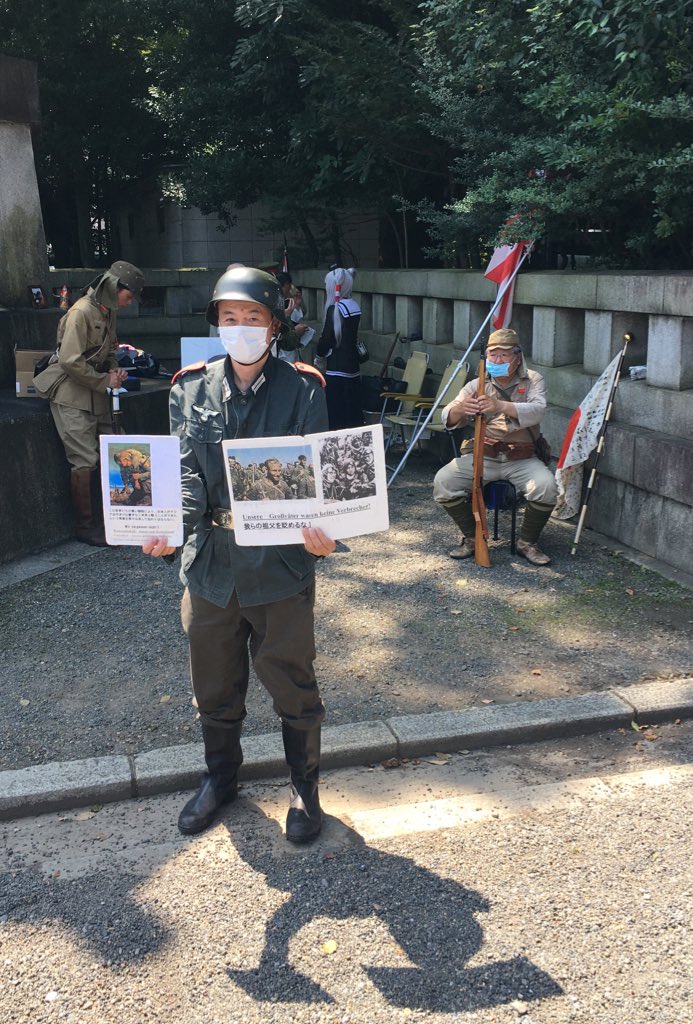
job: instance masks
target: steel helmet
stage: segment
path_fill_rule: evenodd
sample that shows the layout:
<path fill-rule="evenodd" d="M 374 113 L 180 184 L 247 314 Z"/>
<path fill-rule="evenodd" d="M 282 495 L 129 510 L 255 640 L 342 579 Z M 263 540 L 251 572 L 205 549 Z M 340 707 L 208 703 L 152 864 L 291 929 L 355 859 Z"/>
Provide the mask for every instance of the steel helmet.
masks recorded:
<path fill-rule="evenodd" d="M 285 324 L 289 323 L 285 313 L 285 300 L 279 284 L 274 276 L 255 268 L 240 266 L 226 271 L 217 281 L 210 301 L 207 306 L 206 319 L 211 325 L 218 326 L 217 302 L 223 300 L 256 302 L 268 308 L 273 316 Z"/>

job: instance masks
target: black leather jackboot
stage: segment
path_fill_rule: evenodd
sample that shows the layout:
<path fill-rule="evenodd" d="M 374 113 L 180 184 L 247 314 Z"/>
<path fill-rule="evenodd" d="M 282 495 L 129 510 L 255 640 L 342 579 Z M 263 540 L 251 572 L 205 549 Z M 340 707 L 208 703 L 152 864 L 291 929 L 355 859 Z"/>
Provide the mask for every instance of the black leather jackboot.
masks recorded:
<path fill-rule="evenodd" d="M 318 794 L 321 728 L 319 724 L 306 730 L 296 729 L 282 721 L 282 733 L 286 759 L 290 770 L 291 783 L 290 804 L 286 822 L 286 837 L 290 842 L 299 843 L 309 842 L 319 835 L 322 825 L 322 814 Z"/>
<path fill-rule="evenodd" d="M 213 822 L 219 810 L 237 796 L 237 780 L 238 770 L 243 760 L 240 742 L 242 722 L 238 722 L 229 727 L 218 727 L 202 726 L 205 754 L 208 771 L 202 775 L 200 786 L 197 792 L 186 804 L 180 814 L 178 822 L 179 830 L 185 834 L 195 834 L 204 830 Z"/>

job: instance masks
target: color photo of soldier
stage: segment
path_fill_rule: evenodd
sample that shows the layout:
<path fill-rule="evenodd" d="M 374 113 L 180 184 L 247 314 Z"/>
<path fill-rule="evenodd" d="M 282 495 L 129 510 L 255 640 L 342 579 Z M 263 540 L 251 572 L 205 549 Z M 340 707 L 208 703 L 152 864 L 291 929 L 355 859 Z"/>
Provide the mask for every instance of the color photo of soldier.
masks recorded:
<path fill-rule="evenodd" d="M 109 471 L 110 505 L 152 506 L 151 459 L 150 445 L 143 443 L 136 447 L 113 444 L 109 444 Z"/>
<path fill-rule="evenodd" d="M 274 455 L 257 462 L 254 457 L 257 453 L 251 453 L 245 458 L 241 455 L 242 462 L 235 454 L 228 457 L 234 500 L 239 501 L 260 501 L 297 500 L 315 498 L 316 494 L 314 468 L 304 450 L 285 449 L 281 451 L 285 457 L 284 461 Z"/>
<path fill-rule="evenodd" d="M 343 502 L 375 496 L 376 492 L 373 441 L 373 436 L 371 430 L 356 434 L 325 438 L 320 444 L 319 454 L 322 479 L 323 499 L 327 502 Z"/>

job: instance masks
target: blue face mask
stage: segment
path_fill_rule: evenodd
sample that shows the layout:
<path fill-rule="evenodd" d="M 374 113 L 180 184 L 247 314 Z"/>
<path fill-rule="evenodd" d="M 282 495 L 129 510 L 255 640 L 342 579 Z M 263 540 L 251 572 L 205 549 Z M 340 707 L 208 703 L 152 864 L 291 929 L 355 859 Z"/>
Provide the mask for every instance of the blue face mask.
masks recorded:
<path fill-rule="evenodd" d="M 494 377 L 504 377 L 509 375 L 510 363 L 502 363 L 500 364 L 492 362 L 486 362 L 486 371 L 489 376 Z"/>

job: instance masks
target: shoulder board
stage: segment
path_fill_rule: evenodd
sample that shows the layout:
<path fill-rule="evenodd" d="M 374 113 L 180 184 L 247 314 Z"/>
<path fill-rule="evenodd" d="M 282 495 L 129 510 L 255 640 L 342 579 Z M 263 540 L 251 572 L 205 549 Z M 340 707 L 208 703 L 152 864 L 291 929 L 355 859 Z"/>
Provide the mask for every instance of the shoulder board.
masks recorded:
<path fill-rule="evenodd" d="M 206 364 L 204 360 L 202 360 L 182 368 L 177 372 L 175 374 L 172 379 L 172 384 L 176 383 L 181 377 L 190 373 L 199 371 L 205 368 Z"/>
<path fill-rule="evenodd" d="M 322 388 L 326 388 L 326 383 L 325 379 L 318 369 L 312 365 L 297 361 L 297 362 L 287 364 L 292 366 L 298 372 L 312 376 L 318 380 Z"/>

